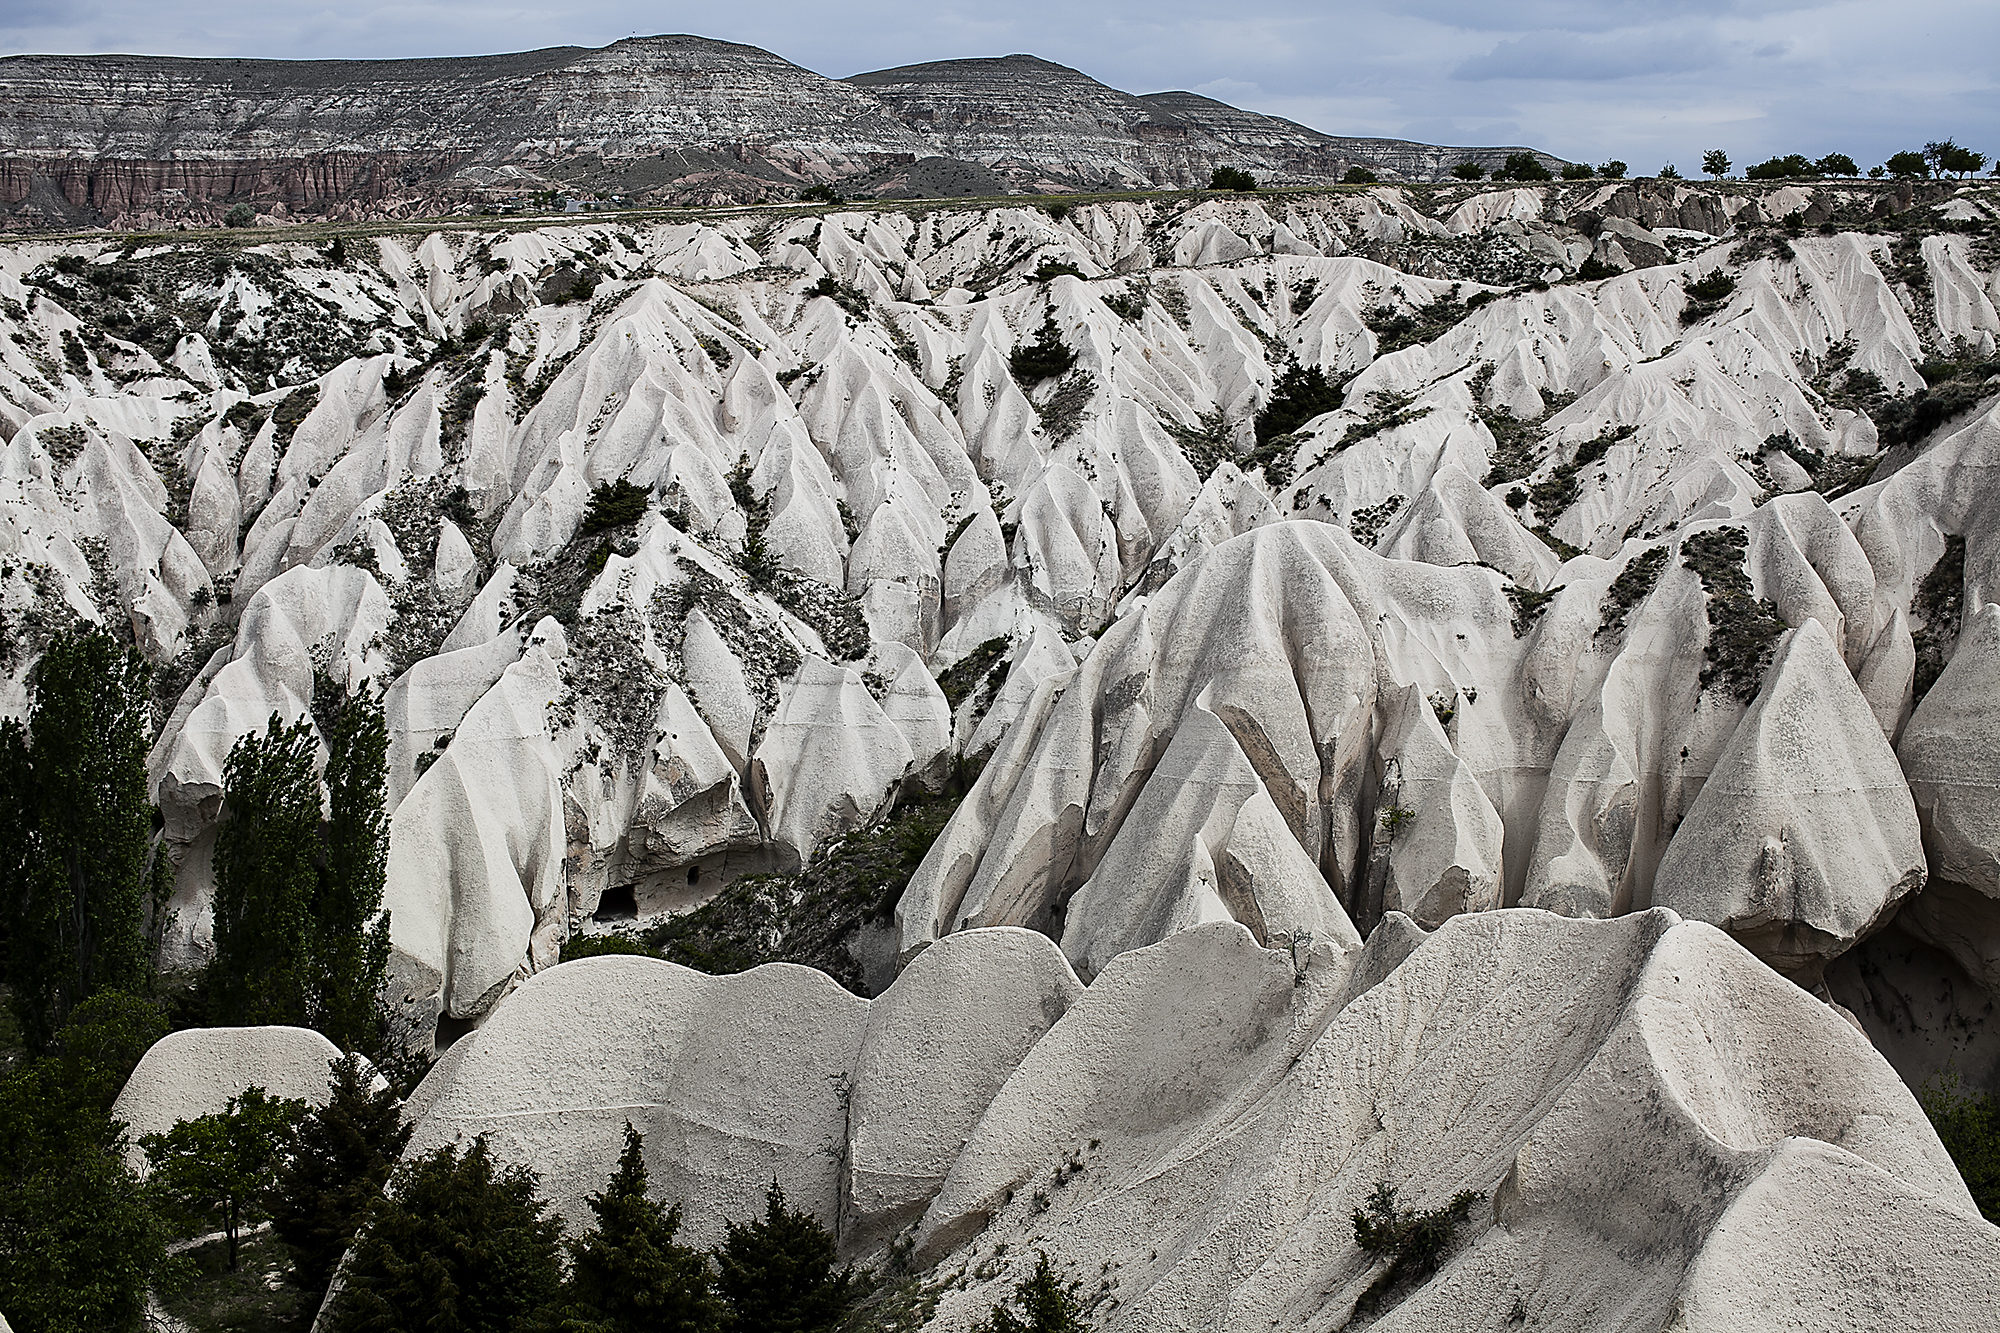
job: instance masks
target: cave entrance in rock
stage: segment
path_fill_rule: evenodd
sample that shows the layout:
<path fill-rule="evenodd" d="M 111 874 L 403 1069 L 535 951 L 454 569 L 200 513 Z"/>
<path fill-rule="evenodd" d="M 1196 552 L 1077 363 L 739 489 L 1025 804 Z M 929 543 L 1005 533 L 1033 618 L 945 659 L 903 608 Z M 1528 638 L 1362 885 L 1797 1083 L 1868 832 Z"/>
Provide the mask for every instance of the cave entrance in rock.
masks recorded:
<path fill-rule="evenodd" d="M 636 920 L 638 913 L 635 884 L 625 884 L 605 888 L 592 919 L 600 922 Z"/>

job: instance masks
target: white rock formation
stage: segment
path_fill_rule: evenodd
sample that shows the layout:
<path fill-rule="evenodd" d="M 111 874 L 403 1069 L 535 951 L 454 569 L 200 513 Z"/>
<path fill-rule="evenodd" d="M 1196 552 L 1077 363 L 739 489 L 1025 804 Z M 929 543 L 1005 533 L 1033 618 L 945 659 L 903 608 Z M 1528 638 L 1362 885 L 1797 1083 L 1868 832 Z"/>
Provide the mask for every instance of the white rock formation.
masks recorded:
<path fill-rule="evenodd" d="M 1368 941 L 1265 950 L 1238 923 L 1211 923 L 1119 956 L 1084 990 L 1046 937 L 1015 929 L 970 929 L 930 947 L 873 1003 L 842 992 L 822 975 L 782 963 L 716 978 L 643 957 L 599 957 L 542 972 L 445 1057 L 413 1099 L 413 1154 L 482 1133 L 502 1159 L 532 1165 L 571 1226 L 615 1163 L 626 1121 L 644 1130 L 654 1188 L 686 1211 L 686 1237 L 700 1244 L 758 1208 L 768 1179 L 835 1230 L 847 1255 L 877 1258 L 898 1243 L 945 1280 L 933 1328 L 968 1330 L 1042 1253 L 1081 1284 L 1096 1328 L 1342 1326 L 1375 1287 L 1387 1263 L 1356 1248 L 1349 1217 L 1382 1182 L 1413 1207 L 1478 1195 L 1434 1277 L 1374 1294 L 1388 1326 L 1676 1329 L 1811 1326 L 1942 1331 L 1976 1326 L 2000 1295 L 2000 1229 L 1983 1221 L 1912 1095 L 1856 1028 L 1714 928 L 1656 909 L 1605 922 L 1519 909 L 1458 914 L 1431 935 L 1392 912 Z M 144 1087 L 182 1086 L 199 1045 L 182 1033 L 147 1055 Z M 239 1044 L 242 1065 L 193 1079 L 222 1087 L 270 1066 L 268 1052 Z"/>
<path fill-rule="evenodd" d="M 112 1107 L 111 1117 L 127 1126 L 127 1159 L 138 1172 L 146 1170 L 146 1157 L 138 1142 L 143 1135 L 169 1131 L 177 1122 L 224 1112 L 230 1099 L 255 1086 L 273 1098 L 299 1098 L 313 1106 L 324 1105 L 329 1095 L 330 1065 L 341 1058 L 341 1050 L 319 1033 L 305 1028 L 275 1026 L 240 1028 L 195 1028 L 173 1033 L 153 1045 L 140 1060 Z"/>

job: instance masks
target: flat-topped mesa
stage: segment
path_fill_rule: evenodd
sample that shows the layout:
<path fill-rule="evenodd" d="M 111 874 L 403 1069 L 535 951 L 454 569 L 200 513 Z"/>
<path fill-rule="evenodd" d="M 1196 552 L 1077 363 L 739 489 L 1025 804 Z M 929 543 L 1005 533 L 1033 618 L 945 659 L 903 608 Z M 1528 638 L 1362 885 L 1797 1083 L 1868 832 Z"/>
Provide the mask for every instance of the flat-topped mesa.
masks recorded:
<path fill-rule="evenodd" d="M 1356 161 L 1391 176 L 1436 176 L 1467 156 L 1494 165 L 1509 149 L 1452 149 L 1388 140 L 1335 139 L 1294 123 L 1180 92 L 1136 97 L 1034 56 L 938 62 L 832 80 L 759 48 L 683 34 L 498 55 L 386 60 L 208 60 L 132 55 L 24 55 L 0 58 L 0 217 L 30 224 L 216 222 L 227 201 L 252 201 L 263 211 L 342 211 L 372 216 L 430 214 L 465 199 L 514 200 L 541 190 L 697 204 L 789 198 L 808 182 L 850 181 L 849 193 L 941 196 L 1018 191 L 1205 185 L 1216 166 L 1237 166 L 1284 184 L 1332 184 Z"/>

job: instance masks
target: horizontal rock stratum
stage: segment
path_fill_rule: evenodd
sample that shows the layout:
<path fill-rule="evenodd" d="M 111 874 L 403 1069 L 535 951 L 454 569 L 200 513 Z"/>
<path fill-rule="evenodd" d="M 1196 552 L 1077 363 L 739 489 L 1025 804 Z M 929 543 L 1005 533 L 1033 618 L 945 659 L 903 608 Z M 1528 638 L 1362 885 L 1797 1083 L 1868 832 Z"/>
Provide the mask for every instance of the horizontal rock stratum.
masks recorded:
<path fill-rule="evenodd" d="M 626 39 L 598 49 L 563 47 L 494 56 L 362 61 L 201 60 L 143 56 L 12 56 L 0 59 L 0 216 L 24 224 L 207 217 L 237 199 L 298 211 L 397 215 L 452 199 L 512 197 L 546 189 L 696 203 L 793 197 L 803 185 L 834 180 L 850 191 L 911 195 L 1206 185 L 1215 167 L 1232 166 L 1282 184 L 1333 184 L 1355 163 L 1390 175 L 1431 180 L 1465 159 L 1494 168 L 1516 147 L 1452 148 L 1386 139 L 1341 138 L 1184 92 L 1136 97 L 1035 57 L 940 62 L 832 80 L 752 46 L 680 35 Z"/>
<path fill-rule="evenodd" d="M 177 878 L 170 964 L 204 960 L 224 757 L 272 714 L 308 719 L 316 679 L 383 689 L 389 725 L 391 1005 L 413 1050 L 442 1057 L 413 1105 L 420 1146 L 485 1130 L 572 1214 L 641 1120 L 655 1170 L 706 1237 L 775 1174 L 861 1257 L 897 1251 L 981 1276 L 940 1306 L 941 1327 L 964 1328 L 1040 1247 L 1097 1295 L 1100 1327 L 1338 1328 L 1373 1285 L 1347 1216 L 1381 1182 L 1421 1208 L 1483 1195 L 1447 1267 L 1378 1311 L 1393 1326 L 1639 1328 L 1960 1327 L 1994 1280 L 1993 1242 L 1907 1090 L 1951 1070 L 1977 1090 L 2000 1084 L 2000 770 L 1992 759 L 2000 660 L 2000 258 L 1996 188 L 1412 185 L 1286 197 L 727 212 L 679 222 L 605 218 L 503 231 L 437 226 L 0 246 L 0 705 L 16 714 L 45 636 L 71 619 L 107 625 L 161 667 L 151 776 Z M 191 1043 L 184 1071 L 163 1055 L 145 1083 L 180 1109 L 233 1091 L 217 1051 L 294 1076 L 302 1047 L 286 1034 Z M 702 922 L 711 977 L 651 958 L 557 960 L 582 937 L 675 929 Z"/>

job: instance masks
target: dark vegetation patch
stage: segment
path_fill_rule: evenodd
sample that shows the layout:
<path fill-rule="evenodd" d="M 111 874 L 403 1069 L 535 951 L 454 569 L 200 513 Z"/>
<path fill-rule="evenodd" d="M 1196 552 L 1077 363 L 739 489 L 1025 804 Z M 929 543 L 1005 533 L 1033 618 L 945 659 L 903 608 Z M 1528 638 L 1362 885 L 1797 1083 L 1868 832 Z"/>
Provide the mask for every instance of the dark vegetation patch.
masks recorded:
<path fill-rule="evenodd" d="M 1270 399 L 1254 420 L 1257 445 L 1263 446 L 1281 436 L 1292 434 L 1311 420 L 1341 406 L 1346 390 L 1346 381 L 1330 378 L 1318 365 L 1302 366 L 1293 360 L 1278 373 Z"/>
<path fill-rule="evenodd" d="M 220 251 L 192 247 L 139 257 L 129 256 L 97 264 L 69 254 L 28 274 L 27 282 L 85 323 L 87 343 L 113 338 L 142 348 L 164 365 L 184 336 L 200 332 L 209 343 L 217 367 L 236 374 L 253 391 L 315 379 L 349 359 L 364 356 L 375 331 L 345 318 L 337 304 L 306 289 L 272 256 L 231 249 Z M 246 313 L 228 284 L 237 275 L 251 282 L 271 303 L 260 312 L 262 327 L 254 332 L 243 326 Z"/>
<path fill-rule="evenodd" d="M 1719 270 L 1704 278 L 1687 282 L 1684 289 L 1688 299 L 1679 319 L 1683 325 L 1690 325 L 1718 311 L 1735 289 L 1737 280 L 1732 276 Z"/>
<path fill-rule="evenodd" d="M 1665 547 L 1654 547 L 1631 559 L 1610 584 L 1601 612 L 1601 623 L 1596 633 L 1600 636 L 1620 632 L 1625 626 L 1627 614 L 1652 592 L 1667 564 L 1668 553 Z"/>
<path fill-rule="evenodd" d="M 1719 683 L 1732 697 L 1746 703 L 1755 698 L 1786 624 L 1778 617 L 1773 603 L 1756 597 L 1744 563 L 1747 550 L 1747 532 L 1741 527 L 1723 527 L 1689 536 L 1682 545 L 1683 563 L 1700 576 L 1707 596 L 1706 614 L 1710 630 L 1705 652 L 1708 664 L 1699 677 L 1703 689 Z"/>
<path fill-rule="evenodd" d="M 1195 426 L 1186 426 L 1171 418 L 1161 418 L 1161 425 L 1178 445 L 1183 456 L 1202 481 L 1206 482 L 1223 462 L 1234 456 L 1233 433 L 1222 411 L 1218 409 L 1201 416 Z"/>
<path fill-rule="evenodd" d="M 1007 637 L 996 637 L 981 643 L 936 678 L 953 714 L 969 699 L 976 699 L 975 709 L 981 711 L 989 704 L 1008 674 L 1007 657 L 1012 643 Z"/>
<path fill-rule="evenodd" d="M 1991 1093 L 1967 1092 L 1956 1077 L 1935 1080 L 1919 1091 L 1919 1100 L 1963 1178 L 1982 1217 L 2000 1225 L 2000 1100 Z"/>
<path fill-rule="evenodd" d="M 2000 374 L 2000 360 L 1961 363 L 1929 361 L 1919 368 L 1927 380 L 1926 388 L 1904 397 L 1888 399 L 1872 412 L 1881 442 L 1885 447 L 1916 446 L 1946 422 L 1970 410 L 1996 391 L 1985 382 L 1991 375 Z"/>
<path fill-rule="evenodd" d="M 1096 389 L 1096 380 L 1090 372 L 1074 368 L 1062 378 L 1046 402 L 1036 405 L 1036 411 L 1051 443 L 1060 444 L 1073 437 L 1081 426 Z"/>
<path fill-rule="evenodd" d="M 1605 430 L 1595 437 L 1578 445 L 1575 454 L 1568 460 L 1557 465 L 1546 479 L 1530 486 L 1529 491 L 1537 515 L 1544 524 L 1552 524 L 1575 502 L 1581 490 L 1580 473 L 1585 468 L 1601 461 L 1612 446 L 1632 436 L 1638 428 L 1628 425 Z"/>
<path fill-rule="evenodd" d="M 1009 367 L 1013 378 L 1025 388 L 1065 375 L 1075 364 L 1076 354 L 1066 343 L 1051 311 L 1045 315 L 1035 340 L 1017 347 L 1009 356 Z"/>
<path fill-rule="evenodd" d="M 1364 310 L 1362 321 L 1376 336 L 1378 357 L 1410 346 L 1429 343 L 1453 328 L 1469 314 L 1498 298 L 1499 292 L 1478 292 L 1467 298 L 1461 296 L 1461 284 L 1455 284 L 1446 294 L 1407 313 L 1398 311 L 1391 305 L 1384 304 Z"/>
<path fill-rule="evenodd" d="M 1382 1181 L 1374 1189 L 1365 1208 L 1354 1210 L 1351 1221 L 1357 1245 L 1369 1254 L 1390 1261 L 1356 1303 L 1354 1314 L 1357 1318 L 1370 1316 L 1394 1293 L 1415 1288 L 1434 1274 L 1453 1246 L 1459 1230 L 1485 1196 L 1471 1191 L 1461 1191 L 1443 1208 L 1422 1212 L 1398 1206 L 1396 1188 Z"/>
<path fill-rule="evenodd" d="M 1913 687 L 1915 700 L 1921 700 L 1934 684 L 1947 663 L 1962 624 L 1962 597 L 1965 575 L 1966 542 L 1963 536 L 1948 535 L 1944 551 L 1919 585 L 1910 608 L 1920 623 L 1913 629 L 1916 657 Z"/>
<path fill-rule="evenodd" d="M 1524 637 L 1539 620 L 1555 597 L 1564 589 L 1564 585 L 1557 585 L 1541 591 L 1510 583 L 1504 591 L 1512 607 L 1512 630 L 1515 638 Z"/>

